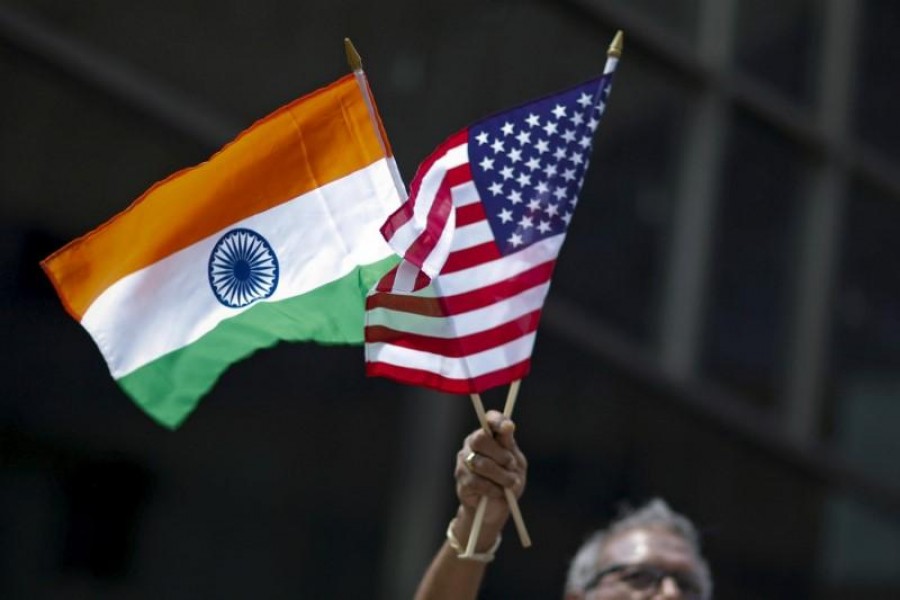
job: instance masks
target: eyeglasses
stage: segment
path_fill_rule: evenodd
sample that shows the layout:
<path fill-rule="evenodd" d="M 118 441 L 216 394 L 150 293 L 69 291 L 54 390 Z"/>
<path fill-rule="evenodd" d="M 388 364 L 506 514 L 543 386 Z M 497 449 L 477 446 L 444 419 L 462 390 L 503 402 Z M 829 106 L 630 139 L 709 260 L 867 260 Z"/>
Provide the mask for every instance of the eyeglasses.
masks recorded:
<path fill-rule="evenodd" d="M 619 564 L 604 568 L 595 574 L 584 587 L 585 592 L 591 590 L 599 586 L 603 579 L 611 575 L 617 575 L 617 581 L 626 585 L 635 591 L 646 592 L 648 596 L 659 589 L 664 579 L 669 578 L 673 579 L 686 600 L 703 600 L 703 589 L 700 582 L 696 576 L 687 573 L 673 572 L 650 565 L 623 565 Z"/>

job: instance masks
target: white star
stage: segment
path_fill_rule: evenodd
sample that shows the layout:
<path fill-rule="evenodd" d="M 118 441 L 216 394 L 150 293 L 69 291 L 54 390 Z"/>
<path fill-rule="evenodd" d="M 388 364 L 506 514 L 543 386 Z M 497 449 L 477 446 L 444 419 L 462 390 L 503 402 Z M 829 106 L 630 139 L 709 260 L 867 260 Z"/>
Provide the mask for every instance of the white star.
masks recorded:
<path fill-rule="evenodd" d="M 498 139 L 491 144 L 492 149 L 495 154 L 504 151 L 504 142 Z"/>
<path fill-rule="evenodd" d="M 500 173 L 504 180 L 512 179 L 513 175 L 513 168 L 509 166 L 503 168 L 500 172 Z"/>
<path fill-rule="evenodd" d="M 558 207 L 557 205 L 552 203 L 548 203 L 548 204 L 545 209 L 544 209 L 548 216 L 552 218 L 554 216 L 558 214 Z"/>
<path fill-rule="evenodd" d="M 494 182 L 488 189 L 495 196 L 499 195 L 503 193 L 503 188 L 502 184 L 498 182 Z"/>
<path fill-rule="evenodd" d="M 541 206 L 540 200 L 539 200 L 535 198 L 528 202 L 528 210 L 533 212 L 538 210 L 542 207 Z"/>
<path fill-rule="evenodd" d="M 549 142 L 543 140 L 539 140 L 535 145 L 535 149 L 541 154 L 548 151 Z"/>
<path fill-rule="evenodd" d="M 606 102 L 602 101 L 598 103 L 598 104 L 595 108 L 596 111 L 601 115 L 605 112 L 606 106 Z"/>
<path fill-rule="evenodd" d="M 476 136 L 476 140 L 478 141 L 479 145 L 483 145 L 489 142 L 488 134 L 484 131 L 481 132 L 481 133 Z"/>
<path fill-rule="evenodd" d="M 592 102 L 592 97 L 588 94 L 586 92 L 582 92 L 580 96 L 577 101 L 582 107 L 587 108 Z"/>
<path fill-rule="evenodd" d="M 510 210 L 503 208 L 497 216 L 501 219 L 502 223 L 507 223 L 512 221 L 512 213 Z"/>
<path fill-rule="evenodd" d="M 511 135 L 513 132 L 513 124 L 509 122 L 505 122 L 501 129 L 502 133 L 505 135 Z"/>
<path fill-rule="evenodd" d="M 557 104 L 552 111 L 558 120 L 562 118 L 566 115 L 566 111 L 564 106 Z"/>
<path fill-rule="evenodd" d="M 527 161 L 525 165 L 527 167 L 532 171 L 537 170 L 540 166 L 540 162 L 537 157 L 533 157 Z"/>
<path fill-rule="evenodd" d="M 549 222 L 545 221 L 541 221 L 538 226 L 537 228 L 540 233 L 546 233 L 550 231 L 552 229 Z"/>
<path fill-rule="evenodd" d="M 517 247 L 524 244 L 521 234 L 513 233 L 508 240 L 508 243 L 515 247 Z"/>
<path fill-rule="evenodd" d="M 523 130 L 516 137 L 519 143 L 523 146 L 530 143 L 530 132 Z"/>
<path fill-rule="evenodd" d="M 494 165 L 494 159 L 489 158 L 485 156 L 482 161 L 478 165 L 485 171 L 492 170 Z"/>
<path fill-rule="evenodd" d="M 553 134 L 557 132 L 557 123 L 549 121 L 547 121 L 545 125 L 541 128 L 546 132 L 547 136 L 551 136 Z"/>
<path fill-rule="evenodd" d="M 522 153 L 520 149 L 512 149 L 508 154 L 509 159 L 513 164 L 521 160 L 521 155 Z"/>
<path fill-rule="evenodd" d="M 557 174 L 557 167 L 555 164 L 551 164 L 547 166 L 543 169 L 543 171 L 548 179 Z"/>
<path fill-rule="evenodd" d="M 512 190 L 507 197 L 513 205 L 515 205 L 523 202 L 522 196 L 520 191 L 516 190 Z"/>
<path fill-rule="evenodd" d="M 559 217 L 567 224 L 565 225 L 569 225 L 570 222 L 572 217 L 572 213 L 568 211 Z"/>
<path fill-rule="evenodd" d="M 531 113 L 530 113 L 528 117 L 526 119 L 527 124 L 531 127 L 535 127 L 539 125 L 539 119 L 538 115 Z"/>
<path fill-rule="evenodd" d="M 583 163 L 583 156 L 581 153 L 573 152 L 572 157 L 571 155 L 570 159 L 574 164 L 578 165 Z"/>
<path fill-rule="evenodd" d="M 549 188 L 546 182 L 542 181 L 535 186 L 535 191 L 539 193 L 540 194 L 544 194 L 548 192 Z"/>
<path fill-rule="evenodd" d="M 571 181 L 575 179 L 575 169 L 565 169 L 563 174 L 563 178 L 567 181 Z"/>
<path fill-rule="evenodd" d="M 599 122 L 596 118 L 592 116 L 589 121 L 588 124 L 589 128 L 593 131 L 594 131 L 598 128 Z"/>
<path fill-rule="evenodd" d="M 591 145 L 591 141 L 592 141 L 590 136 L 584 136 L 579 140 L 578 144 L 584 149 L 586 149 Z"/>
<path fill-rule="evenodd" d="M 573 130 L 566 130 L 562 136 L 563 140 L 568 143 L 574 142 L 575 138 L 575 131 Z"/>
<path fill-rule="evenodd" d="M 557 160 L 561 160 L 565 159 L 566 155 L 566 151 L 564 147 L 560 146 L 554 151 L 554 156 Z"/>
<path fill-rule="evenodd" d="M 518 223 L 518 226 L 525 230 L 529 229 L 533 227 L 533 221 L 532 217 L 528 216 L 523 216 Z"/>
<path fill-rule="evenodd" d="M 584 122 L 584 118 L 582 113 L 580 112 L 575 112 L 572 117 L 572 121 L 574 125 L 580 125 Z"/>
<path fill-rule="evenodd" d="M 559 200 L 560 200 L 564 199 L 567 194 L 566 188 L 564 187 L 557 187 L 555 190 L 553 195 Z"/>
<path fill-rule="evenodd" d="M 531 179 L 530 175 L 522 173 L 517 179 L 517 183 L 518 182 L 520 186 L 524 187 L 531 184 Z"/>

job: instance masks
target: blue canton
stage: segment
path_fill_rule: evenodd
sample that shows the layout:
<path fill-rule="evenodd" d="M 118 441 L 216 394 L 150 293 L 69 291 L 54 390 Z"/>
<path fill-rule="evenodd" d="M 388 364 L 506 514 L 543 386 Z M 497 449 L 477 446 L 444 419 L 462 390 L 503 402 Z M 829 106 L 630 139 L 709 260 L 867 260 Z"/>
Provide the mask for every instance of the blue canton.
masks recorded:
<path fill-rule="evenodd" d="M 560 93 L 487 118 L 470 127 L 468 148 L 472 174 L 499 250 L 504 255 L 520 250 L 546 238 L 565 232 L 572 217 L 590 157 L 594 132 L 604 111 L 611 86 L 609 74 Z"/>

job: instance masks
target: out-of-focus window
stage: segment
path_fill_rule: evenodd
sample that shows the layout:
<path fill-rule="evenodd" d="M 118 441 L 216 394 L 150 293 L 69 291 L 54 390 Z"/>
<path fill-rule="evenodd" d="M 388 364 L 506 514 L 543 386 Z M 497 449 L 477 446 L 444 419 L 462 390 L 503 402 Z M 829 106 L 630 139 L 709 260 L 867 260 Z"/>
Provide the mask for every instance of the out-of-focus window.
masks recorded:
<path fill-rule="evenodd" d="M 818 56 L 820 50 L 821 3 L 814 0 L 743 0 L 739 3 L 736 25 L 735 61 L 738 69 L 790 99 L 803 105 L 812 105 Z"/>
<path fill-rule="evenodd" d="M 805 169 L 803 156 L 796 148 L 786 143 L 766 124 L 739 111 L 733 118 L 723 160 L 711 257 L 709 291 L 701 364 L 704 372 L 758 402 L 771 404 L 777 394 L 785 350 L 792 275 L 795 258 L 794 246 L 798 228 L 797 220 Z"/>

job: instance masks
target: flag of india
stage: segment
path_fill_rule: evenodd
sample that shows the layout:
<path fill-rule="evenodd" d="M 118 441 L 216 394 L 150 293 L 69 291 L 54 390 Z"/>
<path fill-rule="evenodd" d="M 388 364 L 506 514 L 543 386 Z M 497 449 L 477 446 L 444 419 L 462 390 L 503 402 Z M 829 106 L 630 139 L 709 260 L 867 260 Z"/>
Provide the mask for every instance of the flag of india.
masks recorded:
<path fill-rule="evenodd" d="M 349 75 L 264 117 L 201 165 L 179 172 L 152 187 L 124 211 L 41 262 L 69 313 L 86 328 L 102 352 L 113 377 L 138 405 L 163 425 L 174 428 L 181 423 L 230 364 L 280 340 L 359 344 L 363 342 L 364 306 L 367 290 L 398 261 L 379 233 L 379 226 L 400 205 L 402 188 L 383 128 L 363 77 Z"/>

